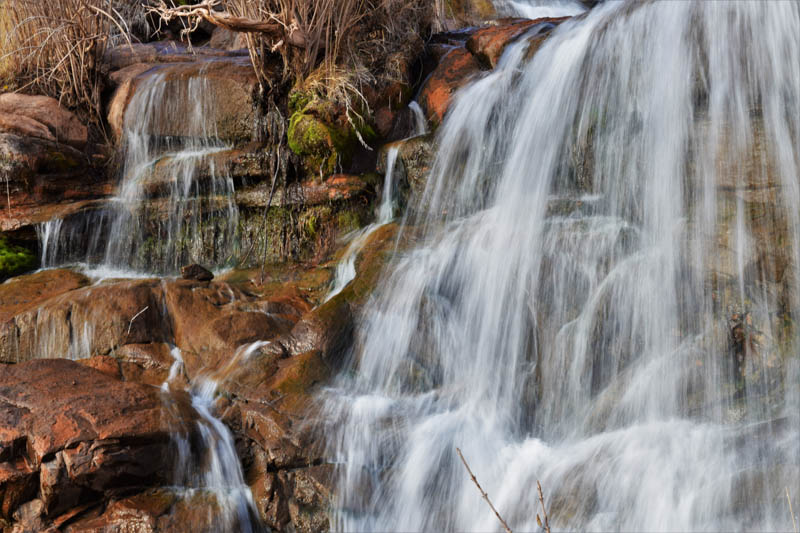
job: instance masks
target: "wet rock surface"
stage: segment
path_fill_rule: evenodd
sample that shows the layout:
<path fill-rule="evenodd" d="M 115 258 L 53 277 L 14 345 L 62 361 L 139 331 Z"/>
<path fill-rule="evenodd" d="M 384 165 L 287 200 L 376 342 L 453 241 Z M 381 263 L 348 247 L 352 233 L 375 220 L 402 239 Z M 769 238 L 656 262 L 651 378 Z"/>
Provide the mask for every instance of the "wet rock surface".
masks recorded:
<path fill-rule="evenodd" d="M 418 102 L 433 125 L 440 124 L 450 105 L 451 98 L 460 87 L 481 76 L 483 71 L 494 69 L 507 46 L 520 39 L 527 39 L 529 43 L 528 57 L 532 57 L 556 26 L 570 17 L 555 18 L 525 19 L 512 18 L 495 20 L 481 27 L 439 34 L 434 37 L 427 49 L 426 61 L 428 74 L 419 91 Z"/>
<path fill-rule="evenodd" d="M 97 504 L 114 492 L 135 487 L 168 483 L 171 478 L 170 422 L 164 415 L 159 390 L 151 386 L 121 381 L 89 367 L 65 360 L 40 360 L 0 367 L 0 442 L 2 513 L 5 520 L 23 522 L 50 521 L 81 506 Z"/>
<path fill-rule="evenodd" d="M 411 96 L 412 67 L 402 64 L 403 80 L 364 93 L 376 115 L 362 124 L 304 94 L 289 104 L 291 130 L 283 132 L 303 175 L 272 190 L 275 162 L 258 120 L 257 83 L 247 56 L 232 37 L 217 31 L 211 44 L 225 50 L 200 47 L 191 52 L 176 43 L 137 44 L 113 49 L 106 58 L 112 95 L 106 107 L 111 132 L 119 142 L 133 94 L 156 77 L 165 79 L 162 119 L 152 123 L 152 138 L 190 138 L 209 134 L 179 119 L 187 115 L 185 86 L 198 82 L 213 99 L 211 130 L 226 146 L 197 165 L 195 179 L 204 183 L 221 170 L 231 175 L 240 219 L 241 268 L 292 259 L 306 262 L 213 274 L 199 265 L 188 265 L 181 279 L 94 280 L 70 270 L 46 270 L 0 284 L 0 418 L 0 516 L 15 531 L 220 531 L 214 497 L 202 491 L 183 493 L 172 488 L 174 413 L 165 408 L 161 384 L 189 389 L 194 378 L 207 375 L 219 383 L 212 410 L 233 432 L 241 465 L 263 523 L 277 531 L 327 531 L 336 470 L 326 455 L 325 424 L 314 393 L 340 371 L 350 346 L 360 308 L 372 292 L 393 249 L 396 227 L 389 224 L 375 231 L 356 258 L 357 277 L 329 302 L 321 303 L 331 284 L 333 263 L 325 263 L 342 244 L 342 237 L 373 219 L 373 203 L 380 179 L 372 173 L 376 157 L 362 145 L 409 127 L 397 125 Z M 0 96 L 0 169 L 8 176 L 10 208 L 0 213 L 0 230 L 32 233 L 35 225 L 50 220 L 105 213 L 113 188 L 110 171 L 96 172 L 105 159 L 88 152 L 85 127 L 57 109 L 44 113 L 54 102 L 37 100 L 35 105 Z M 530 31 L 531 22 L 513 22 L 440 38 L 431 45 L 432 71 L 420 93 L 420 104 L 434 124 L 440 123 L 456 90 L 495 64 L 505 45 Z M 421 195 L 432 158 L 432 136 L 407 140 L 400 148 L 398 169 L 410 194 Z M 153 163 L 144 181 L 152 220 L 167 212 L 166 198 L 176 181 L 168 154 Z M 453 17 L 477 19 L 493 16 L 488 2 L 453 2 Z M 178 408 L 186 422 L 196 417 L 186 393 L 177 390 Z M 184 359 L 181 372 L 174 376 L 175 351 Z M 202 256 L 185 261 L 208 264 Z"/>
<path fill-rule="evenodd" d="M 219 381 L 216 411 L 234 434 L 245 475 L 263 522 L 276 530 L 313 532 L 327 530 L 334 469 L 327 456 L 314 392 L 337 372 L 352 335 L 355 310 L 368 298 L 391 251 L 396 228 L 388 226 L 368 241 L 357 262 L 358 277 L 336 297 L 316 308 L 330 285 L 330 267 L 275 267 L 264 270 L 232 271 L 212 281 L 178 280 L 110 280 L 93 286 L 85 276 L 65 270 L 43 271 L 0 285 L 4 327 L 17 335 L 2 337 L 3 353 L 23 362 L 0 367 L 0 448 L 3 518 L 21 531 L 42 531 L 55 524 L 63 531 L 108 531 L 135 525 L 143 531 L 217 531 L 213 497 L 199 493 L 187 495 L 160 488 L 169 484 L 170 466 L 152 458 L 172 458 L 169 437 L 171 419 L 158 386 L 168 378 L 175 346 L 182 351 L 186 375 L 170 382 L 177 385 L 203 373 Z M 38 359 L 43 353 L 79 357 L 80 361 Z M 43 331 L 49 333 L 47 352 L 34 349 Z M 242 351 L 256 341 L 259 347 L 249 356 Z M 89 332 L 82 343 L 72 342 L 83 331 Z"/>
<path fill-rule="evenodd" d="M 466 42 L 466 48 L 486 66 L 490 68 L 495 68 L 506 47 L 518 39 L 525 37 L 532 42 L 540 42 L 559 24 L 571 17 L 562 17 L 558 18 L 544 18 L 532 20 L 526 19 L 501 19 L 486 27 L 481 28 L 474 32 Z"/>

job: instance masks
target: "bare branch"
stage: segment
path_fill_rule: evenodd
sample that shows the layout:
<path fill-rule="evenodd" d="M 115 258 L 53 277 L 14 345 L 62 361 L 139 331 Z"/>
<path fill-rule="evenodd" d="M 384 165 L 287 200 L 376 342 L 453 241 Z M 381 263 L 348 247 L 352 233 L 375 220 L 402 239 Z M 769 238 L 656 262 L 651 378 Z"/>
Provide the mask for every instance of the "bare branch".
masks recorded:
<path fill-rule="evenodd" d="M 512 533 L 512 531 L 508 525 L 496 509 L 489 498 L 488 494 L 481 487 L 475 476 L 472 472 L 460 449 L 456 448 L 458 454 L 461 460 L 468 472 L 472 480 L 500 522 L 507 533 Z"/>
<path fill-rule="evenodd" d="M 193 5 L 185 5 L 174 7 L 168 7 L 162 0 L 158 6 L 149 8 L 150 12 L 156 14 L 168 22 L 175 19 L 188 20 L 190 32 L 197 28 L 198 24 L 204 20 L 214 25 L 236 32 L 263 34 L 274 38 L 276 42 L 275 46 L 285 43 L 298 48 L 306 48 L 308 44 L 306 36 L 295 23 L 287 22 L 281 22 L 275 13 L 268 13 L 265 20 L 259 20 L 235 16 L 226 11 L 222 11 L 215 9 L 221 6 L 221 0 L 205 0 L 201 3 Z"/>
<path fill-rule="evenodd" d="M 537 516 L 537 521 L 538 525 L 544 529 L 546 533 L 551 533 L 548 515 L 545 506 L 544 501 L 543 494 L 540 482 L 537 479 L 537 485 L 540 504 L 541 502 L 542 512 L 544 516 L 544 521 L 543 525 L 538 513 Z"/>

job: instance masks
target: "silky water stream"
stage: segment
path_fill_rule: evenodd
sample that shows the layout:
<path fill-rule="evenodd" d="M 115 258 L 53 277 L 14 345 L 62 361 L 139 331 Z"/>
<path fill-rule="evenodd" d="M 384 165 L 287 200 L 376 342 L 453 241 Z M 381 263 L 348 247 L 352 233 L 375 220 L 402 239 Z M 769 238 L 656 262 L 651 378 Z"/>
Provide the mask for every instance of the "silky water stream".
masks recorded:
<path fill-rule="evenodd" d="M 407 231 L 418 234 L 420 244 L 399 254 L 361 316 L 349 367 L 321 397 L 330 421 L 331 456 L 341 465 L 333 525 L 339 531 L 499 531 L 503 529 L 470 480 L 455 451 L 460 447 L 478 479 L 513 530 L 538 531 L 536 481 L 541 481 L 553 530 L 646 531 L 792 530 L 788 498 L 800 509 L 800 359 L 798 355 L 800 188 L 800 6 L 793 2 L 610 2 L 560 26 L 530 60 L 523 41 L 508 47 L 497 70 L 459 91 L 437 136 L 438 154 L 419 206 L 409 211 Z"/>
<path fill-rule="evenodd" d="M 238 210 L 234 200 L 234 181 L 225 169 L 216 167 L 214 155 L 231 148 L 217 137 L 213 93 L 201 71 L 188 77 L 170 70 L 147 76 L 138 86 L 126 110 L 122 136 L 123 154 L 122 175 L 117 194 L 105 208 L 78 215 L 67 220 L 54 219 L 41 225 L 39 234 L 43 267 L 77 264 L 96 272 L 139 272 L 169 274 L 192 262 L 223 266 L 235 253 Z"/>
<path fill-rule="evenodd" d="M 238 213 L 234 198 L 234 184 L 228 173 L 216 167 L 214 155 L 230 148 L 216 135 L 213 96 L 200 68 L 199 74 L 186 77 L 168 69 L 148 76 L 139 83 L 126 112 L 123 135 L 123 164 L 118 192 L 107 208 L 66 220 L 54 219 L 39 227 L 43 266 L 76 265 L 93 277 L 136 277 L 175 273 L 182 265 L 197 261 L 220 267 L 235 253 Z M 176 475 L 174 491 L 189 502 L 205 502 L 193 512 L 210 514 L 198 522 L 209 531 L 232 533 L 264 531 L 249 488 L 245 482 L 231 432 L 215 413 L 217 381 L 209 374 L 197 375 L 186 387 L 180 384 L 185 373 L 179 348 L 171 350 L 175 360 L 168 379 L 162 387 L 165 408 L 175 421 Z M 84 333 L 73 340 L 68 356 L 76 359 L 92 352 L 91 321 L 83 321 Z M 189 415 L 177 407 L 185 388 L 190 398 Z M 41 344 L 47 345 L 47 331 L 42 332 Z M 179 129 L 182 135 L 165 134 Z M 248 353 L 234 355 L 236 361 Z"/>

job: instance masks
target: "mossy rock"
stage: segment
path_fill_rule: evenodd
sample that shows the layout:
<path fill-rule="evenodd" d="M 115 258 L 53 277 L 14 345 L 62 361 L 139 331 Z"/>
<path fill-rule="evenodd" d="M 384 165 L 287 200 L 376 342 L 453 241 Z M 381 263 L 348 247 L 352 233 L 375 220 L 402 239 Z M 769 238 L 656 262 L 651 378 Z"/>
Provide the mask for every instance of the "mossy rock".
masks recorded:
<path fill-rule="evenodd" d="M 331 102 L 298 90 L 293 92 L 289 98 L 289 110 L 291 114 L 288 132 L 288 143 L 291 150 L 301 158 L 305 169 L 311 175 L 326 177 L 335 173 L 338 165 L 348 167 L 359 142 L 372 142 L 377 136 L 374 129 L 367 120 L 349 114 Z"/>
<path fill-rule="evenodd" d="M 0 281 L 1 281 L 13 276 L 18 275 L 35 268 L 37 261 L 36 254 L 27 248 L 13 243 L 6 235 L 0 234 Z"/>

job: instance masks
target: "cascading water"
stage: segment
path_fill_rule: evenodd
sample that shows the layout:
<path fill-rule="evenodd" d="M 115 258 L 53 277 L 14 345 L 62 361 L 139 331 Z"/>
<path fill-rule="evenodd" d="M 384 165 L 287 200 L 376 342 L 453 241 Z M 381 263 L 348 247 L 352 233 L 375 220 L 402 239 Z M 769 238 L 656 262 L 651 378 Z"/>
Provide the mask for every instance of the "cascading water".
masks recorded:
<path fill-rule="evenodd" d="M 332 453 L 342 467 L 333 525 L 340 531 L 485 531 L 502 529 L 462 467 L 455 450 L 459 446 L 496 507 L 515 530 L 537 531 L 537 479 L 543 485 L 551 524 L 558 529 L 648 531 L 731 530 L 792 530 L 787 495 L 800 509 L 800 359 L 796 324 L 800 285 L 800 6 L 794 2 L 635 2 L 601 5 L 580 20 L 563 23 L 529 62 L 524 41 L 510 47 L 493 73 L 459 92 L 438 135 L 438 155 L 419 207 L 410 211 L 408 232 L 419 232 L 421 245 L 400 255 L 362 315 L 350 368 L 323 397 L 330 420 L 345 420 L 332 429 Z"/>
<path fill-rule="evenodd" d="M 412 113 L 414 118 L 414 130 L 412 136 L 417 136 L 424 135 L 428 132 L 427 129 L 427 121 L 423 111 L 419 105 L 416 101 L 412 101 L 408 106 Z"/>
<path fill-rule="evenodd" d="M 369 236 L 379 228 L 392 220 L 395 208 L 394 191 L 395 186 L 394 171 L 399 151 L 398 147 L 391 147 L 388 151 L 381 203 L 379 207 L 377 221 L 356 232 L 346 250 L 336 269 L 332 286 L 324 301 L 328 301 L 341 292 L 356 276 L 355 262 L 360 251 L 368 241 Z"/>
<path fill-rule="evenodd" d="M 186 78 L 179 73 L 157 73 L 146 78 L 137 89 L 126 111 L 123 135 L 124 161 L 119 189 L 109 208 L 65 221 L 55 219 L 43 224 L 39 231 L 43 266 L 48 267 L 77 262 L 107 269 L 170 273 L 193 261 L 202 261 L 208 264 L 222 264 L 235 253 L 238 210 L 234 200 L 234 184 L 228 173 L 216 167 L 213 155 L 229 148 L 216 136 L 213 94 L 201 72 Z M 172 124 L 180 124 L 181 138 L 169 133 L 176 130 Z"/>
<path fill-rule="evenodd" d="M 585 6 L 577 0 L 495 0 L 494 3 L 498 12 L 502 15 L 507 16 L 523 17 L 533 19 L 544 17 L 550 17 L 573 16 L 581 13 L 586 10 Z"/>
<path fill-rule="evenodd" d="M 332 286 L 324 301 L 328 301 L 341 292 L 356 277 L 356 270 L 355 263 L 358 255 L 373 233 L 382 226 L 392 221 L 394 213 L 397 208 L 395 196 L 397 185 L 395 174 L 395 169 L 400 148 L 396 145 L 389 148 L 386 155 L 386 166 L 380 206 L 379 205 L 377 220 L 373 223 L 355 233 L 336 269 Z M 411 138 L 427 134 L 427 122 L 420 106 L 416 101 L 412 101 L 408 106 L 412 113 L 414 126 Z"/>
<path fill-rule="evenodd" d="M 232 434 L 225 424 L 213 414 L 218 381 L 209 376 L 201 376 L 193 381 L 190 389 L 192 405 L 198 416 L 197 431 L 200 442 L 194 447 L 199 449 L 193 452 L 187 428 L 178 427 L 174 435 L 178 452 L 177 485 L 180 490 L 187 492 L 205 491 L 213 496 L 219 511 L 210 521 L 214 526 L 214 531 L 236 533 L 256 533 L 264 529 L 259 522 L 258 513 L 250 490 L 245 482 Z M 179 349 L 175 346 L 172 350 L 174 361 L 168 379 L 162 386 L 162 391 L 167 395 L 166 404 L 172 403 L 171 383 L 183 373 L 183 360 Z M 236 365 L 266 343 L 255 343 L 241 347 L 228 366 Z"/>

